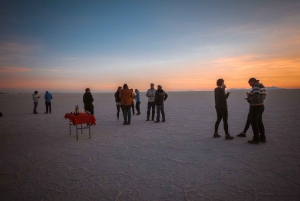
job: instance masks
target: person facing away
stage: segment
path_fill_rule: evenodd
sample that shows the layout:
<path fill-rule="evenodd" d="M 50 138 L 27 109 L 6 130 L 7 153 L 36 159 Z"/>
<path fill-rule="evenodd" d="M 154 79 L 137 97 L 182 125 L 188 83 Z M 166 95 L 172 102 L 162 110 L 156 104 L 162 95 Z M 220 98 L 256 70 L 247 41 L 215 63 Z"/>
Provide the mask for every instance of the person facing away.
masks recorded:
<path fill-rule="evenodd" d="M 154 100 L 157 110 L 157 118 L 155 122 L 155 123 L 159 123 L 160 121 L 160 112 L 162 115 L 162 122 L 165 122 L 165 117 L 164 106 L 164 102 L 168 97 L 168 95 L 163 91 L 165 90 L 163 90 L 161 85 L 158 85 L 157 88 L 157 90 L 155 94 L 155 100 Z"/>
<path fill-rule="evenodd" d="M 46 92 L 44 97 L 45 101 L 46 110 L 45 114 L 48 113 L 48 109 L 49 109 L 49 113 L 51 113 L 51 100 L 53 99 L 52 94 L 47 91 Z"/>
<path fill-rule="evenodd" d="M 35 91 L 32 95 L 33 100 L 34 104 L 33 114 L 38 114 L 37 109 L 38 103 L 38 99 L 41 97 L 37 95 L 38 93 L 38 91 Z"/>
<path fill-rule="evenodd" d="M 147 120 L 145 121 L 149 121 L 150 115 L 150 111 L 152 107 L 152 121 L 154 121 L 155 109 L 155 104 L 154 102 L 156 89 L 154 89 L 154 85 L 152 82 L 150 85 L 150 90 L 149 88 L 146 94 L 146 97 L 148 97 L 147 113 Z"/>
<path fill-rule="evenodd" d="M 247 100 L 250 106 L 249 117 L 251 126 L 254 134 L 253 139 L 248 141 L 248 143 L 253 144 L 266 143 L 265 128 L 262 120 L 262 116 L 265 108 L 264 105 L 264 101 L 266 97 L 266 90 L 263 84 L 262 84 L 258 82 L 260 81 L 255 78 L 250 78 L 248 82 L 252 89 L 248 95 Z"/>
<path fill-rule="evenodd" d="M 127 84 L 125 84 L 124 83 L 123 88 L 120 92 L 120 96 L 119 96 L 121 100 L 122 109 L 123 113 L 124 121 L 123 125 L 130 125 L 131 121 L 131 108 L 133 95 L 131 90 L 129 89 Z"/>
<path fill-rule="evenodd" d="M 93 102 L 94 100 L 92 95 L 91 92 L 90 88 L 86 88 L 85 91 L 84 96 L 83 94 L 83 99 L 84 107 L 85 111 L 89 111 L 90 113 L 90 114 L 94 115 L 94 109 Z"/>
<path fill-rule="evenodd" d="M 131 90 L 133 95 L 132 100 L 132 108 L 133 116 L 135 113 L 134 106 L 135 94 L 132 88 Z"/>
<path fill-rule="evenodd" d="M 228 96 L 229 98 L 230 92 L 225 93 L 225 90 L 226 86 L 223 79 L 218 79 L 216 85 L 217 83 L 217 86 L 214 91 L 215 105 L 215 107 L 217 115 L 217 120 L 215 124 L 215 129 L 213 137 L 216 138 L 220 137 L 220 135 L 218 133 L 218 128 L 221 121 L 223 118 L 223 124 L 225 132 L 225 140 L 231 140 L 234 138 L 229 134 L 228 129 L 228 115 L 227 100 Z"/>
<path fill-rule="evenodd" d="M 140 111 L 140 102 L 141 104 L 140 97 L 140 93 L 138 89 L 135 89 L 136 96 L 135 94 L 136 106 L 137 114 L 135 115 L 140 115 L 141 114 Z"/>
<path fill-rule="evenodd" d="M 117 110 L 117 118 L 119 121 L 119 115 L 121 104 L 121 102 L 120 95 L 119 95 L 122 88 L 120 85 L 114 95 L 115 97 L 116 106 Z"/>

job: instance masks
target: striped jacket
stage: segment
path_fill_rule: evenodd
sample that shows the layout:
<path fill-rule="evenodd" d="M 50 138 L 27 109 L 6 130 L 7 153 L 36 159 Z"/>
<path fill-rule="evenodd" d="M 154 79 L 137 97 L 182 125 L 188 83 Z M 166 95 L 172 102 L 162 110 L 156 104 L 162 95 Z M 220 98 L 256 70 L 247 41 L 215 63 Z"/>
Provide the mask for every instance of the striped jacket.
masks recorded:
<path fill-rule="evenodd" d="M 259 83 L 256 83 L 252 88 L 251 92 L 249 94 L 248 101 L 251 107 L 252 106 L 259 106 L 264 105 L 264 101 L 266 97 L 266 90 L 263 84 Z"/>

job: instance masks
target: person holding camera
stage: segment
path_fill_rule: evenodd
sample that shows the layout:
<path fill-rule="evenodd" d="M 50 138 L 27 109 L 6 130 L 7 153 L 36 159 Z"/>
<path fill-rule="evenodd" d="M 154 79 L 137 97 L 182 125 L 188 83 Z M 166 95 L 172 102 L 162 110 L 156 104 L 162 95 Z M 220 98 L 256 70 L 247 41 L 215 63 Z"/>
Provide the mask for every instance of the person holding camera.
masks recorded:
<path fill-rule="evenodd" d="M 41 97 L 37 95 L 38 93 L 38 91 L 35 91 L 32 95 L 33 100 L 34 104 L 33 114 L 38 114 L 37 109 L 38 103 L 38 99 Z"/>
<path fill-rule="evenodd" d="M 148 97 L 147 115 L 147 120 L 145 121 L 149 121 L 151 107 L 152 109 L 152 121 L 154 121 L 155 109 L 155 105 L 154 101 L 155 97 L 156 89 L 154 89 L 154 83 L 151 83 L 150 86 L 150 90 L 149 88 L 146 94 L 146 97 Z"/>

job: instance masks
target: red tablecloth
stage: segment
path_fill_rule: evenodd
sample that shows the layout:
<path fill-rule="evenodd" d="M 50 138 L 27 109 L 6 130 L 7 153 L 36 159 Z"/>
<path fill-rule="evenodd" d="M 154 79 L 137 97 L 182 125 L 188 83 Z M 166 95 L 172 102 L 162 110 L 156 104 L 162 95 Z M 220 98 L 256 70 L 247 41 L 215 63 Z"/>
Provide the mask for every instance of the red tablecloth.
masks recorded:
<path fill-rule="evenodd" d="M 69 119 L 74 125 L 81 124 L 88 124 L 88 123 L 96 125 L 96 120 L 94 116 L 93 115 L 83 114 L 81 113 L 76 116 L 74 115 L 76 114 L 66 113 L 64 117 L 67 119 Z"/>

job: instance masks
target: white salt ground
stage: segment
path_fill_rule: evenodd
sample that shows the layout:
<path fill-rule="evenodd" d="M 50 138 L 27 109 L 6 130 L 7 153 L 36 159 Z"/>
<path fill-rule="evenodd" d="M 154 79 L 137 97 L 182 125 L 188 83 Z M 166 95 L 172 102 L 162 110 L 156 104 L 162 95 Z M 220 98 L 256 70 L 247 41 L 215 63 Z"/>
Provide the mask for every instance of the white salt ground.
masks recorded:
<path fill-rule="evenodd" d="M 224 141 L 223 123 L 220 124 L 219 132 L 223 137 L 216 139 L 212 138 L 216 116 L 214 107 L 213 92 L 168 92 L 169 97 L 165 103 L 166 123 L 146 122 L 146 114 L 147 100 L 144 93 L 141 94 L 142 99 L 140 116 L 132 116 L 131 126 L 124 126 L 122 119 L 118 122 L 116 116 L 116 110 L 113 94 L 93 94 L 97 125 L 92 127 L 92 139 L 88 139 L 88 131 L 84 129 L 84 134 L 79 134 L 79 141 L 76 141 L 75 130 L 69 136 L 68 121 L 64 119 L 64 114 L 73 111 L 76 105 L 83 109 L 82 94 L 53 94 L 52 114 L 43 114 L 45 110 L 43 99 L 39 100 L 38 115 L 32 115 L 33 106 L 31 94 L 0 94 L 0 112 L 4 113 L 0 120 L 0 200 L 150 200 L 300 200 L 300 146 L 299 130 L 300 108 L 299 104 L 300 90 L 269 90 L 267 96 L 265 112 L 263 116 L 266 130 L 267 144 L 251 145 L 246 142 L 252 138 L 251 126 L 245 138 L 237 138 L 236 135 L 242 131 L 247 118 L 248 106 L 244 99 L 245 91 L 233 91 L 228 100 L 229 110 L 229 132 L 236 138 L 231 141 Z"/>

